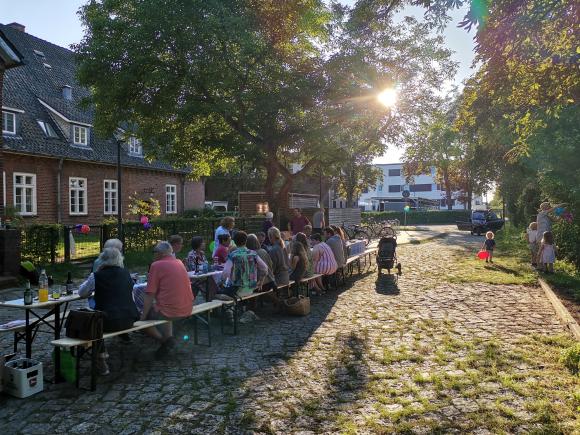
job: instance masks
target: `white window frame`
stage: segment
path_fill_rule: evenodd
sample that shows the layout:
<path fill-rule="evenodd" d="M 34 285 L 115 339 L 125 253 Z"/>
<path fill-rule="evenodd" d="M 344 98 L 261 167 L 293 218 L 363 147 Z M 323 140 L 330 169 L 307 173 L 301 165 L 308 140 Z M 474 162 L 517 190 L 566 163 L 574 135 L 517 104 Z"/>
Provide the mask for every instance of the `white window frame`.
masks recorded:
<path fill-rule="evenodd" d="M 103 213 L 106 215 L 118 215 L 118 181 L 113 179 L 104 179 L 103 182 Z M 113 193 L 114 195 L 114 199 L 110 198 Z M 111 186 L 114 185 L 114 188 Z"/>
<path fill-rule="evenodd" d="M 177 185 L 173 184 L 166 184 L 165 187 L 166 210 L 166 214 L 177 214 Z"/>
<path fill-rule="evenodd" d="M 128 150 L 130 155 L 135 156 L 142 156 L 143 152 L 141 143 L 139 139 L 133 136 L 130 136 L 128 140 Z"/>
<path fill-rule="evenodd" d="M 16 128 L 17 130 L 16 123 L 16 113 L 8 111 L 3 110 L 2 113 L 2 134 L 16 135 Z M 7 119 L 10 114 L 12 117 L 12 125 L 13 129 L 8 131 L 7 126 Z"/>
<path fill-rule="evenodd" d="M 51 124 L 46 121 L 41 120 L 37 120 L 37 122 L 39 126 L 47 138 L 58 138 L 58 135 L 54 129 Z"/>
<path fill-rule="evenodd" d="M 37 213 L 37 193 L 36 174 L 15 172 L 13 175 L 13 204 L 15 208 L 21 216 L 35 216 Z M 24 200 L 19 207 L 16 201 L 17 193 L 17 189 L 30 190 L 31 195 L 32 199 L 32 210 L 30 211 L 22 210 L 22 206 L 26 204 L 26 192 L 24 196 Z M 16 178 L 19 177 L 24 177 L 24 183 L 18 183 L 17 185 Z M 31 177 L 31 184 L 26 183 L 26 177 Z"/>
<path fill-rule="evenodd" d="M 89 142 L 89 128 L 84 126 L 77 125 L 73 125 L 73 144 L 78 145 L 84 146 L 88 146 Z M 84 130 L 84 139 L 82 136 L 81 132 L 83 132 Z M 78 133 L 78 141 L 77 138 L 77 131 Z"/>
<path fill-rule="evenodd" d="M 69 215 L 77 216 L 84 215 L 88 215 L 88 199 L 87 178 L 77 177 L 69 177 Z M 79 193 L 83 191 L 84 207 L 84 211 L 79 211 L 80 207 L 79 206 Z M 73 181 L 83 181 L 83 187 L 73 187 L 72 185 Z M 73 192 L 76 196 L 76 201 L 74 201 L 75 206 L 73 210 Z"/>

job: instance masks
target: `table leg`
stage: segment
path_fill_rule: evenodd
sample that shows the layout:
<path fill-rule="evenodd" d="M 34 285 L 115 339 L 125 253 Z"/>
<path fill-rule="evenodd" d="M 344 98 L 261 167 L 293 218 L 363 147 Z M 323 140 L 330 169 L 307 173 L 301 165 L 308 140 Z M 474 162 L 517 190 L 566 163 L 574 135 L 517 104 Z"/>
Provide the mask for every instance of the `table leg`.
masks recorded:
<path fill-rule="evenodd" d="M 26 322 L 25 329 L 26 353 L 26 357 L 30 359 L 31 357 L 32 335 L 32 333 L 30 325 L 30 312 L 27 308 L 25 311 L 25 324 Z"/>
<path fill-rule="evenodd" d="M 54 377 L 55 383 L 63 382 L 61 374 L 61 368 L 60 347 L 55 345 L 54 352 L 54 356 L 55 360 L 54 369 L 55 370 Z M 60 320 L 60 305 L 56 304 L 54 310 L 54 317 L 55 315 L 54 322 L 55 322 L 54 329 L 55 334 L 54 335 L 56 340 L 60 339 L 60 333 L 61 329 Z"/>

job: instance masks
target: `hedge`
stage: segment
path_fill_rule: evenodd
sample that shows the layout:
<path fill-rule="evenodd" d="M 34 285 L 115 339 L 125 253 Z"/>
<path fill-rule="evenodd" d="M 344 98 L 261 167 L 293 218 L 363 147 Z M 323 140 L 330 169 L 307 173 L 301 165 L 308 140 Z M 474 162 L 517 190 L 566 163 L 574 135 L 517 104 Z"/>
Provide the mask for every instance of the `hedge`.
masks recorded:
<path fill-rule="evenodd" d="M 170 235 L 177 234 L 181 235 L 185 241 L 185 249 L 187 249 L 189 242 L 193 236 L 202 236 L 209 244 L 214 238 L 215 229 L 220 225 L 220 218 L 175 218 L 173 219 L 167 219 L 151 220 L 152 227 L 147 230 L 138 222 L 124 222 L 125 252 L 145 251 L 150 249 L 159 240 L 166 240 Z M 262 223 L 264 219 L 260 218 L 236 218 L 236 223 L 235 228 L 250 233 L 261 231 Z M 117 237 L 117 228 L 115 224 L 107 224 L 103 226 L 103 240 Z"/>
<path fill-rule="evenodd" d="M 428 224 L 454 224 L 459 221 L 469 220 L 471 212 L 467 210 L 442 210 L 440 211 L 412 211 L 408 212 L 406 221 L 407 225 Z M 398 219 L 402 225 L 405 221 L 405 213 L 396 211 L 386 211 L 382 212 L 362 212 L 362 222 L 367 223 L 388 220 Z"/>
<path fill-rule="evenodd" d="M 575 265 L 576 270 L 580 271 L 580 224 L 577 220 L 571 223 L 558 222 L 553 225 L 553 230 L 556 244 L 558 248 L 558 257 L 562 257 L 567 259 Z"/>
<path fill-rule="evenodd" d="M 58 260 L 59 253 L 62 249 L 62 242 L 63 226 L 55 224 L 34 224 L 21 227 L 21 256 L 23 260 L 28 260 L 38 264 L 53 263 Z"/>

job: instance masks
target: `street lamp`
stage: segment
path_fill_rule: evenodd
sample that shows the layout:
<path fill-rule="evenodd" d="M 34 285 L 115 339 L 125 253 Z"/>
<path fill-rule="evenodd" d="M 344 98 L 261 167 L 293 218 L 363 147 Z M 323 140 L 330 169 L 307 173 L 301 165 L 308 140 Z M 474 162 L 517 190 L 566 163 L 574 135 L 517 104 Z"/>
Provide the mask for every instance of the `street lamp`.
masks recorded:
<path fill-rule="evenodd" d="M 114 134 L 117 147 L 117 213 L 117 223 L 118 239 L 122 241 L 124 247 L 124 236 L 122 216 L 122 176 L 121 159 L 121 155 L 122 143 L 124 142 L 123 133 L 122 131 L 117 131 L 115 135 Z"/>
<path fill-rule="evenodd" d="M 397 100 L 397 90 L 393 88 L 386 88 L 377 95 L 377 99 L 380 103 L 386 107 L 392 107 L 396 104 Z"/>

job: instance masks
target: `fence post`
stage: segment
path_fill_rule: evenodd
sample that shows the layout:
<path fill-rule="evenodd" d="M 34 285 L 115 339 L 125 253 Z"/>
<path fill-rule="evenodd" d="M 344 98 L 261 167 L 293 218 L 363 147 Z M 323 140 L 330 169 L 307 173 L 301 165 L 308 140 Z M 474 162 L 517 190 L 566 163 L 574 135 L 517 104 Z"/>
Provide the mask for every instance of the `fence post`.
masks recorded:
<path fill-rule="evenodd" d="M 70 263 L 70 247 L 71 249 L 70 242 L 70 228 L 66 226 L 63 226 L 64 247 L 64 261 L 68 263 L 69 261 Z"/>

